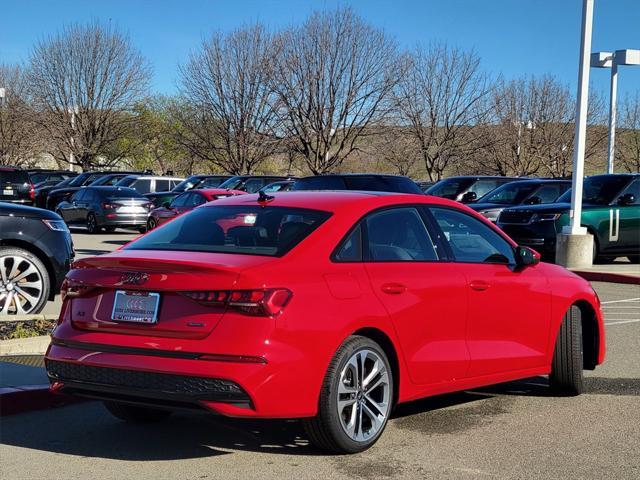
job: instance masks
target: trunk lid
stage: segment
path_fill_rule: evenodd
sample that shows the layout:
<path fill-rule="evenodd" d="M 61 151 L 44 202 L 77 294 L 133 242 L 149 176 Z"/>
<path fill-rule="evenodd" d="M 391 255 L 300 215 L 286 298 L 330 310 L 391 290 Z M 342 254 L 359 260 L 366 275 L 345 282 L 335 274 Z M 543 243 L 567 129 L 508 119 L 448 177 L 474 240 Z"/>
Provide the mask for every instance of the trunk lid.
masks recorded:
<path fill-rule="evenodd" d="M 205 290 L 231 290 L 236 283 L 242 269 L 273 260 L 269 258 L 245 255 L 166 251 L 126 250 L 100 256 L 86 258 L 76 262 L 67 277 L 72 285 L 82 285 L 85 289 L 80 296 L 70 299 L 69 309 L 72 323 L 76 328 L 102 332 L 164 337 L 198 339 L 204 338 L 212 332 L 224 314 L 224 307 L 202 305 L 178 293 L 182 291 Z M 159 294 L 156 322 L 150 324 L 113 320 L 114 306 L 117 291 L 144 295 Z"/>

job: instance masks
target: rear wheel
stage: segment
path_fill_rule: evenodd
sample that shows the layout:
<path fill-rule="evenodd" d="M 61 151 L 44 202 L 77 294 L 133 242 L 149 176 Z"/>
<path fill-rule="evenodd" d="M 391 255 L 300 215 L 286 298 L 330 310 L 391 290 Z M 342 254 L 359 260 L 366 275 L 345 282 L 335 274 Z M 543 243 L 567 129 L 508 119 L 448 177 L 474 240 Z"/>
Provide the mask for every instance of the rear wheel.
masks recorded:
<path fill-rule="evenodd" d="M 147 231 L 150 231 L 156 228 L 157 227 L 157 223 L 155 219 L 150 217 L 147 223 Z"/>
<path fill-rule="evenodd" d="M 50 279 L 47 269 L 40 259 L 26 250 L 13 247 L 0 247 L 0 314 L 6 315 L 38 313 L 43 309 L 48 299 L 50 291 Z"/>
<path fill-rule="evenodd" d="M 579 395 L 584 391 L 583 372 L 583 354 L 582 331 L 581 313 L 579 308 L 573 305 L 565 315 L 557 337 L 552 364 L 552 368 L 549 378 L 550 385 L 554 391 L 561 395 Z"/>
<path fill-rule="evenodd" d="M 366 337 L 352 336 L 347 339 L 336 352 L 328 368 L 321 391 L 317 416 L 303 422 L 311 443 L 322 449 L 339 453 L 355 453 L 365 450 L 374 444 L 383 432 L 391 410 L 393 395 L 393 384 L 392 371 L 385 353 L 379 345 Z"/>
<path fill-rule="evenodd" d="M 93 213 L 89 213 L 86 220 L 86 226 L 88 233 L 93 234 L 97 234 L 100 230 L 100 228 L 97 222 L 97 220 L 94 214 Z"/>
<path fill-rule="evenodd" d="M 163 410 L 120 403 L 117 402 L 105 401 L 104 404 L 107 410 L 114 416 L 128 423 L 151 423 L 163 420 L 169 417 L 172 412 L 167 410 Z"/>

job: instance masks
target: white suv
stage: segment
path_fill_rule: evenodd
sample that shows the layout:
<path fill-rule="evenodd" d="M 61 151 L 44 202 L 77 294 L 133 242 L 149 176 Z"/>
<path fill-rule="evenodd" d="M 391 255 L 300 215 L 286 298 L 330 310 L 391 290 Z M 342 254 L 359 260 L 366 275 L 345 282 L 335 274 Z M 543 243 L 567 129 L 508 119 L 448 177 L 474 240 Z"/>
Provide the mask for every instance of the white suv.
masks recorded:
<path fill-rule="evenodd" d="M 162 176 L 140 175 L 130 175 L 123 178 L 115 184 L 118 186 L 122 186 L 132 188 L 142 194 L 170 191 L 177 185 L 185 179 L 183 178 Z"/>

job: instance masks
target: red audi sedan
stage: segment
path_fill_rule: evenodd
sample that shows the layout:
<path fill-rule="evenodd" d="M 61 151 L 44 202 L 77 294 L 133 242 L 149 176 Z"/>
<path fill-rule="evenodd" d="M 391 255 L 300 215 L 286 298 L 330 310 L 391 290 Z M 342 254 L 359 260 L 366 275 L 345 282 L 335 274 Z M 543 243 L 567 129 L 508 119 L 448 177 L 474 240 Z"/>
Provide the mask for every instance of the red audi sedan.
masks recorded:
<path fill-rule="evenodd" d="M 583 391 L 583 369 L 594 369 L 605 357 L 605 339 L 599 299 L 587 282 L 559 266 L 541 263 L 536 252 L 519 246 L 483 217 L 457 202 L 422 195 L 355 192 L 303 192 L 234 196 L 196 208 L 112 253 L 78 260 L 66 278 L 61 314 L 45 359 L 52 390 L 101 399 L 114 416 L 134 422 L 161 420 L 177 408 L 209 411 L 231 417 L 302 418 L 311 443 L 334 452 L 359 452 L 369 447 L 380 437 L 394 405 L 423 397 L 539 375 L 549 375 L 550 388 L 563 395 L 576 395 Z"/>
<path fill-rule="evenodd" d="M 224 189 L 200 189 L 198 190 L 191 190 L 183 193 L 173 198 L 171 202 L 166 202 L 163 206 L 156 208 L 151 211 L 147 220 L 147 231 L 152 230 L 158 226 L 163 224 L 172 219 L 208 202 L 231 196 L 247 194 L 243 191 Z"/>

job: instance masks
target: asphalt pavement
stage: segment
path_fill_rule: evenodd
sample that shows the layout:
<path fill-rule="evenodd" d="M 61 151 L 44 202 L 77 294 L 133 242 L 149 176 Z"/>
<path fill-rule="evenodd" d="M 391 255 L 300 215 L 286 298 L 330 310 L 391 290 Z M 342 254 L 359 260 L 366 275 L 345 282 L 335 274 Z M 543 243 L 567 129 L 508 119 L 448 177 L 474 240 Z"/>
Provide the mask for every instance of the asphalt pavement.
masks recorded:
<path fill-rule="evenodd" d="M 310 446 L 298 421 L 243 421 L 205 415 L 179 413 L 160 425 L 129 426 L 110 416 L 99 402 L 91 402 L 2 418 L 0 422 L 0 479 L 30 479 L 54 476 L 63 479 L 111 479 L 134 478 L 174 479 L 369 479 L 400 478 L 601 479 L 640 479 L 640 286 L 595 283 L 605 314 L 608 353 L 605 364 L 586 374 L 587 393 L 578 397 L 551 397 L 544 377 L 431 398 L 399 406 L 379 442 L 363 454 L 348 456 L 327 455 Z M 94 236 L 74 235 L 79 256 L 110 250 L 136 236 L 128 233 Z"/>

